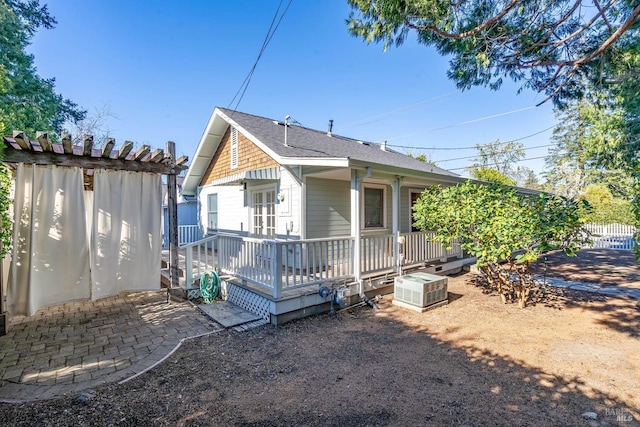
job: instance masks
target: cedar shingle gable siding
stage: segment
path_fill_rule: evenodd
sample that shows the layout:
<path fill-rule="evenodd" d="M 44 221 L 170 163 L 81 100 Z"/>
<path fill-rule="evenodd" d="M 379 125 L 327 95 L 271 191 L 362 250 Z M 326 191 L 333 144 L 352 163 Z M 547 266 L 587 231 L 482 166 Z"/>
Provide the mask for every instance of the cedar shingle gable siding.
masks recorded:
<path fill-rule="evenodd" d="M 231 127 L 229 127 L 222 139 L 218 148 L 201 181 L 200 186 L 210 184 L 216 179 L 222 178 L 242 172 L 251 170 L 262 169 L 280 165 L 247 138 L 240 132 L 238 132 L 238 167 L 234 169 L 230 169 L 231 135 Z"/>

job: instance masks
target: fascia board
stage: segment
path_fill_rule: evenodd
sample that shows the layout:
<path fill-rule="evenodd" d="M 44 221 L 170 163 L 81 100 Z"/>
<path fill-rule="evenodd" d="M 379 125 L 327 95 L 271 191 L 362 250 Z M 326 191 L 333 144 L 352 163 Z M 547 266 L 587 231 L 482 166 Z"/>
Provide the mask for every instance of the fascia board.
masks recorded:
<path fill-rule="evenodd" d="M 221 120 L 220 111 L 216 108 L 210 118 L 197 146 L 195 154 L 188 170 L 185 176 L 182 194 L 196 194 L 198 186 L 203 175 L 218 147 L 226 129 L 226 125 Z"/>
<path fill-rule="evenodd" d="M 350 166 L 355 169 L 363 169 L 370 166 L 375 172 L 387 173 L 393 175 L 422 179 L 427 179 L 431 181 L 437 181 L 449 183 L 461 183 L 466 181 L 469 179 L 459 176 L 455 176 L 442 174 L 435 172 L 429 172 L 390 166 L 379 164 L 356 161 L 350 162 Z"/>
<path fill-rule="evenodd" d="M 287 157 L 285 158 L 280 158 L 279 163 L 283 165 L 293 166 L 297 165 L 306 166 L 317 166 L 340 167 L 349 167 L 349 158 L 321 158 L 299 157 Z"/>

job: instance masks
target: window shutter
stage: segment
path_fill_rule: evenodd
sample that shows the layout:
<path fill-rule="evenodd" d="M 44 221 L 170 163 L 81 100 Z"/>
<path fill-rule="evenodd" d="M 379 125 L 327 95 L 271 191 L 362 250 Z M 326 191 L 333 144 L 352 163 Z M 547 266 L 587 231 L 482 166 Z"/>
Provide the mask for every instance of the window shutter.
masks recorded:
<path fill-rule="evenodd" d="M 231 133 L 230 156 L 230 168 L 235 170 L 238 166 L 238 134 L 237 129 L 232 127 L 231 129 Z"/>

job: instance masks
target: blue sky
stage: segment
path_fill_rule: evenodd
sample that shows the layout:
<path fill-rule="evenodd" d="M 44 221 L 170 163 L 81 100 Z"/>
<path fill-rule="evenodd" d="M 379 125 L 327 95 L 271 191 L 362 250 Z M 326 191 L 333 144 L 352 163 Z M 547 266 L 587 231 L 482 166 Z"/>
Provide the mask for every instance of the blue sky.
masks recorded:
<path fill-rule="evenodd" d="M 293 1 L 256 67 L 255 73 L 237 109 L 244 112 L 281 120 L 288 114 L 304 126 L 326 131 L 329 118 L 334 120 L 334 133 L 372 142 L 388 141 L 388 145 L 403 152 L 425 154 L 440 166 L 464 175 L 470 160 L 461 158 L 475 155 L 477 150 L 465 148 L 498 140 L 515 140 L 540 132 L 537 136 L 522 139 L 528 159 L 547 155 L 547 148 L 528 148 L 548 144 L 555 119 L 550 102 L 534 108 L 544 97 L 528 90 L 517 94 L 519 86 L 508 82 L 497 92 L 479 87 L 462 93 L 446 77 L 448 60 L 410 38 L 403 46 L 383 52 L 381 45 L 368 45 L 348 34 L 345 22 L 350 10 L 345 0 Z M 214 106 L 235 108 L 237 101 L 232 101 L 255 62 L 280 0 L 193 1 L 91 0 L 44 0 L 59 23 L 54 30 L 39 30 L 30 46 L 40 76 L 55 78 L 58 91 L 92 113 L 105 107 L 116 117 L 109 117 L 106 124 L 118 147 L 125 139 L 163 149 L 167 140 L 176 141 L 177 152 L 192 157 Z M 519 163 L 540 172 L 544 165 L 542 158 Z M 283 0 L 281 12 L 289 1 Z"/>

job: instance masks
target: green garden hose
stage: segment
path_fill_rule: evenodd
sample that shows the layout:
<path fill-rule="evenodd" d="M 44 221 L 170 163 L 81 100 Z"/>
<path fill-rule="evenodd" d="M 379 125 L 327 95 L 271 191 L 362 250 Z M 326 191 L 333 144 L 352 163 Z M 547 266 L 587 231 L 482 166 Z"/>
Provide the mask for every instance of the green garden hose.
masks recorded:
<path fill-rule="evenodd" d="M 205 303 L 209 304 L 213 302 L 218 296 L 220 291 L 220 280 L 218 274 L 214 271 L 209 270 L 204 272 L 201 276 L 200 281 L 200 289 L 201 295 Z"/>

